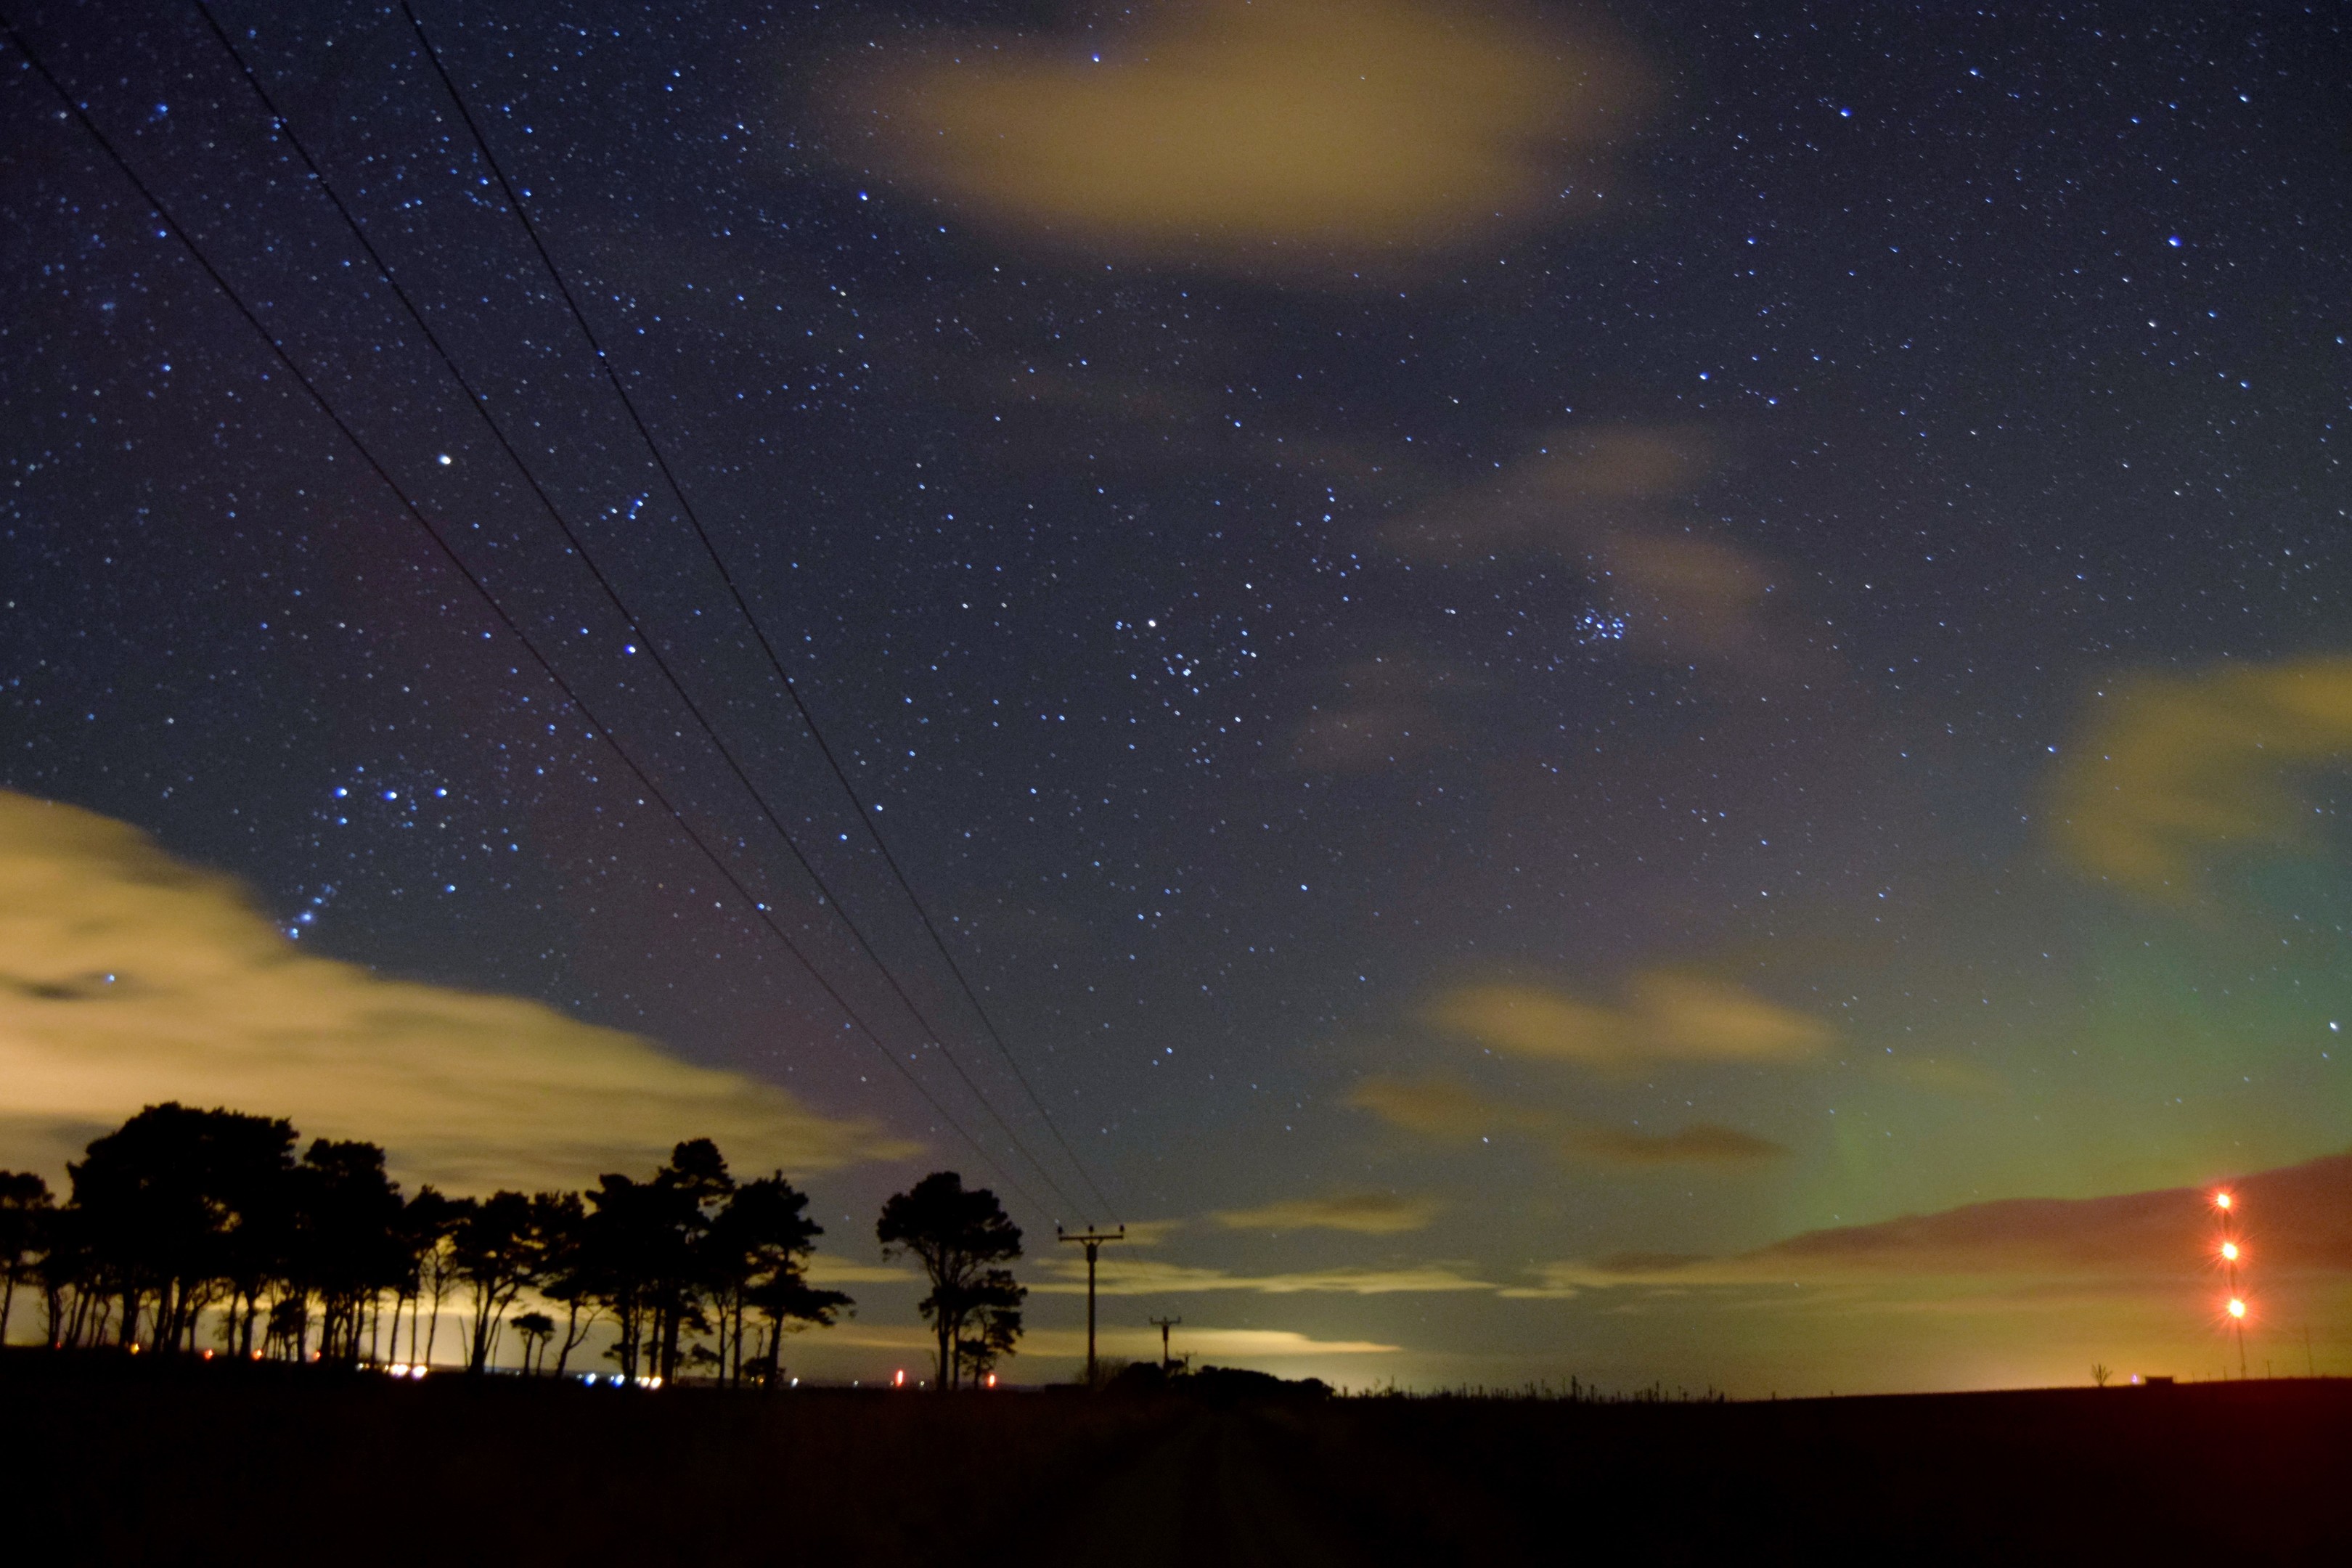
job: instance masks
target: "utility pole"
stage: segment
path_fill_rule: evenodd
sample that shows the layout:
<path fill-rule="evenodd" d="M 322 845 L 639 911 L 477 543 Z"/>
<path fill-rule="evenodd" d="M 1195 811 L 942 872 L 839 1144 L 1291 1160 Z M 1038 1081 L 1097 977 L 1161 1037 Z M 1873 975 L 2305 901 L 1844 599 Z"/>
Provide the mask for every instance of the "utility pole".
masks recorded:
<path fill-rule="evenodd" d="M 1096 1271 L 1099 1247 L 1104 1244 L 1123 1241 L 1125 1227 L 1123 1223 L 1115 1233 L 1097 1232 L 1091 1229 L 1079 1233 L 1065 1233 L 1057 1224 L 1056 1230 L 1057 1242 L 1077 1243 L 1084 1247 L 1087 1269 L 1087 1386 L 1091 1389 L 1097 1386 L 1096 1323 Z"/>
<path fill-rule="evenodd" d="M 1172 1327 L 1181 1322 L 1181 1317 L 1167 1318 L 1152 1318 L 1147 1321 L 1160 1330 L 1162 1340 L 1162 1353 L 1161 1369 L 1164 1374 L 1170 1371 L 1171 1363 L 1170 1352 L 1170 1331 Z"/>

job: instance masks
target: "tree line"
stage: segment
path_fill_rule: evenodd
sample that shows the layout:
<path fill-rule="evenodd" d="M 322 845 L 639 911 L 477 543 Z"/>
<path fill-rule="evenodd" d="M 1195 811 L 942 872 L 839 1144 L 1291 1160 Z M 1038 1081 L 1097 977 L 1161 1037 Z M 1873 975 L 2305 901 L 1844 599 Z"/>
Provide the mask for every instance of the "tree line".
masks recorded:
<path fill-rule="evenodd" d="M 506 1334 L 517 1337 L 521 1368 L 563 1375 L 600 1322 L 614 1338 L 604 1353 L 627 1379 L 672 1381 L 688 1370 L 733 1384 L 778 1383 L 785 1335 L 853 1310 L 848 1296 L 809 1284 L 805 1268 L 821 1228 L 807 1214 L 808 1198 L 780 1173 L 740 1181 L 710 1139 L 687 1140 L 648 1177 L 604 1173 L 592 1190 L 451 1197 L 426 1184 L 404 1197 L 375 1143 L 315 1139 L 303 1150 L 290 1121 L 170 1103 L 148 1107 L 88 1145 L 60 1204 L 37 1173 L 0 1172 L 0 1342 L 22 1293 L 37 1298 L 47 1345 L 355 1363 L 433 1363 L 445 1305 L 458 1308 L 464 1365 L 478 1374 L 496 1364 Z M 1019 1338 L 1024 1290 L 1003 1266 L 1020 1254 L 1020 1235 L 992 1194 L 943 1171 L 888 1200 L 877 1231 L 887 1255 L 913 1255 L 933 1286 L 919 1309 L 939 1336 L 938 1387 L 983 1377 Z"/>

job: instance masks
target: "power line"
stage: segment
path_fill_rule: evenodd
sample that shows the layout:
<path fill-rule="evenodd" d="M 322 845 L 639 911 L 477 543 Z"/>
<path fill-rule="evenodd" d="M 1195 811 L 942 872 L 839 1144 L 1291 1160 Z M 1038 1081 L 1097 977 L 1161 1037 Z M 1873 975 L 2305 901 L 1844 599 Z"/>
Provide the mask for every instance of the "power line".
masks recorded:
<path fill-rule="evenodd" d="M 874 816 L 846 773 L 698 515 L 544 242 L 523 201 L 501 166 L 412 5 L 402 0 L 402 7 L 425 53 L 578 327 L 732 600 L 870 838 L 998 1052 L 1059 1146 L 1096 1199 L 1116 1218 L 1116 1210 L 1027 1078 L 882 834 Z"/>
<path fill-rule="evenodd" d="M 629 606 L 581 534 L 569 522 L 413 299 L 244 57 L 203 0 L 191 1 L 272 120 L 274 130 L 296 154 L 408 316 L 609 603 L 646 648 L 652 663 L 800 867 L 933 1046 L 1010 1142 L 1066 1205 L 1081 1208 L 992 1104 L 819 871 L 664 654 L 658 639 Z"/>
<path fill-rule="evenodd" d="M 478 594 L 499 623 L 518 640 L 543 673 L 726 881 L 856 1028 L 941 1118 L 1034 1208 L 1044 1209 L 919 1080 L 839 991 L 817 970 L 761 899 L 741 880 L 623 745 L 617 736 L 549 660 L 479 576 L 467 566 L 409 495 L 211 260 L 193 235 L 148 184 L 49 68 L 8 16 L 0 13 L 0 28 L 127 180 L 373 474 L 380 479 L 441 554 Z"/>

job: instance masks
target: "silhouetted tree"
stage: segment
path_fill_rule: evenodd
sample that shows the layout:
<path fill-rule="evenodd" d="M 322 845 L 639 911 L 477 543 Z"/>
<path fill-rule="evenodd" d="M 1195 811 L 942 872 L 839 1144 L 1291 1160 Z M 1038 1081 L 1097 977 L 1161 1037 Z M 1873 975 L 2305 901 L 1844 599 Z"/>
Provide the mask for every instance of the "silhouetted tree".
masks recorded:
<path fill-rule="evenodd" d="M 553 1319 L 544 1312 L 534 1310 L 519 1314 L 512 1320 L 515 1330 L 524 1342 L 524 1370 L 527 1374 L 543 1368 L 545 1348 L 556 1330 Z"/>
<path fill-rule="evenodd" d="M 383 1150 L 370 1142 L 318 1140 L 310 1144 L 297 1173 L 299 1211 L 295 1251 L 289 1272 L 295 1289 L 316 1294 L 320 1307 L 320 1354 L 323 1359 L 349 1363 L 360 1360 L 366 1313 L 384 1291 L 399 1287 L 406 1261 L 399 1228 L 404 1209 L 397 1185 L 385 1175 Z"/>
<path fill-rule="evenodd" d="M 806 1215 L 808 1198 L 778 1173 L 739 1185 L 712 1221 L 704 1247 L 719 1315 L 719 1375 L 739 1384 L 744 1377 L 746 1315 L 757 1313 L 767 1332 L 758 1358 L 761 1381 L 772 1384 L 779 1374 L 781 1340 L 787 1325 L 828 1324 L 852 1304 L 847 1295 L 808 1286 L 803 1277 L 807 1258 L 823 1227 Z"/>
<path fill-rule="evenodd" d="M 536 1288 L 541 1297 L 565 1308 L 565 1320 L 554 1374 L 563 1376 L 571 1355 L 581 1344 L 603 1311 L 604 1279 L 599 1272 L 582 1195 L 571 1193 L 540 1194 L 534 1199 L 532 1221 L 540 1253 Z"/>
<path fill-rule="evenodd" d="M 230 1239 L 248 1226 L 265 1225 L 262 1215 L 281 1194 L 295 1133 L 288 1121 L 222 1110 L 197 1110 L 169 1102 L 145 1108 L 116 1131 L 91 1142 L 82 1161 L 68 1165 L 85 1268 L 77 1293 L 104 1290 L 119 1302 L 117 1342 L 135 1343 L 144 1323 L 154 1349 L 173 1348 L 193 1339 L 197 1315 L 230 1281 L 236 1249 Z"/>
<path fill-rule="evenodd" d="M 472 1199 L 452 1199 L 425 1184 L 404 1208 L 401 1224 L 402 1237 L 416 1279 L 412 1308 L 408 1362 L 430 1365 L 437 1339 L 438 1321 L 445 1300 L 458 1279 L 454 1259 L 456 1233 L 475 1205 Z M 420 1314 L 426 1317 L 421 1356 L 417 1343 Z"/>
<path fill-rule="evenodd" d="M 0 1294 L 0 1344 L 5 1344 L 15 1296 L 21 1279 L 33 1270 L 45 1247 L 47 1229 L 55 1211 L 52 1195 L 45 1179 L 34 1173 L 0 1172 L 0 1270 L 5 1270 L 5 1294 Z"/>
<path fill-rule="evenodd" d="M 939 1172 L 927 1176 L 908 1192 L 888 1198 L 877 1221 L 877 1234 L 886 1257 L 910 1252 L 922 1265 L 933 1289 L 919 1307 L 936 1332 L 938 1384 L 943 1390 L 955 1386 L 962 1359 L 956 1352 L 971 1314 L 988 1305 L 987 1279 L 1000 1273 L 1009 1287 L 1012 1279 L 999 1266 L 1021 1256 L 1022 1234 L 989 1189 L 965 1189 L 957 1172 Z M 1018 1333 L 1018 1315 L 1012 1318 L 1012 1331 Z"/>
<path fill-rule="evenodd" d="M 697 1138 L 676 1144 L 670 1161 L 655 1174 L 654 1185 L 667 1194 L 671 1234 L 661 1256 L 667 1266 L 655 1281 L 656 1335 L 659 1352 L 658 1373 L 667 1381 L 676 1378 L 682 1337 L 687 1331 L 710 1331 L 713 1323 L 704 1310 L 716 1282 L 708 1240 L 713 1223 L 730 1200 L 736 1186 L 713 1140 Z"/>
<path fill-rule="evenodd" d="M 452 1237 L 452 1271 L 468 1285 L 474 1311 L 467 1370 L 478 1374 L 488 1371 L 496 1328 L 508 1307 L 532 1279 L 536 1257 L 530 1224 L 530 1200 L 519 1192 L 502 1191 L 467 1207 Z"/>
<path fill-rule="evenodd" d="M 964 1310 L 955 1348 L 964 1373 L 975 1385 L 993 1371 L 1000 1357 L 1014 1353 L 1014 1344 L 1023 1331 L 1021 1306 L 1027 1293 L 1006 1269 L 994 1268 L 984 1271 L 964 1292 Z"/>
<path fill-rule="evenodd" d="M 674 1379 L 685 1332 L 710 1326 L 704 1307 L 710 1292 L 710 1258 L 705 1244 L 712 1223 L 734 1190 L 722 1156 L 709 1139 L 677 1143 L 670 1161 L 643 1183 L 617 1173 L 604 1173 L 586 1200 L 592 1210 L 585 1230 L 588 1269 L 618 1331 L 609 1353 L 630 1377 L 650 1374 Z"/>

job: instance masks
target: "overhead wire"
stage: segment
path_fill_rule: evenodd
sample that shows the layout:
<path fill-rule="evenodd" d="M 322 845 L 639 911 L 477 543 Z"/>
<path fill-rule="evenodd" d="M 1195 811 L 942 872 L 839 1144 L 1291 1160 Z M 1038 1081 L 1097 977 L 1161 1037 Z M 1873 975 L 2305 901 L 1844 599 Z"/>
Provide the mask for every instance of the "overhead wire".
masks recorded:
<path fill-rule="evenodd" d="M 429 62 L 607 380 L 615 392 L 661 476 L 828 767 L 855 810 L 863 827 L 997 1051 L 1068 1161 L 1098 1203 L 1116 1216 L 1117 1211 L 1029 1079 L 881 831 L 872 811 L 848 774 L 688 496 L 530 215 L 526 203 L 508 176 L 412 5 L 402 0 L 402 7 Z"/>
<path fill-rule="evenodd" d="M 425 342 L 442 364 L 607 601 L 646 648 L 650 660 L 760 813 L 849 933 L 856 948 L 875 968 L 950 1068 L 1009 1142 L 1064 1202 L 1076 1211 L 1084 1209 L 1023 1140 L 947 1044 L 945 1038 L 811 859 L 662 649 L 661 640 L 629 605 L 586 541 L 565 516 L 393 268 L 322 169 L 257 73 L 204 0 L 190 2 L 239 71 L 272 122 L 273 132 L 292 150 Z"/>
<path fill-rule="evenodd" d="M 194 237 L 97 123 L 8 16 L 0 12 L 0 29 L 123 176 L 375 477 L 382 481 L 454 570 L 475 590 L 502 626 L 521 645 L 535 665 L 733 890 L 859 1032 L 940 1117 L 1034 1210 L 1046 1210 L 906 1065 L 853 1005 L 814 963 L 777 920 L 766 901 L 751 889 L 621 742 L 617 734 L 551 661 L 484 581 L 452 547 L 419 505 L 215 265 Z"/>

